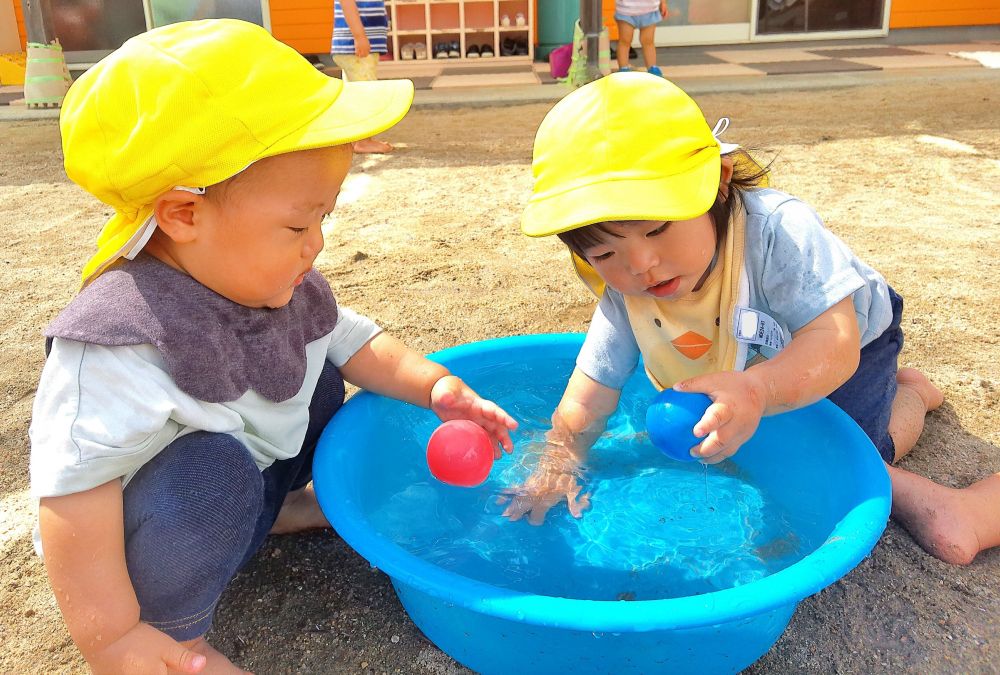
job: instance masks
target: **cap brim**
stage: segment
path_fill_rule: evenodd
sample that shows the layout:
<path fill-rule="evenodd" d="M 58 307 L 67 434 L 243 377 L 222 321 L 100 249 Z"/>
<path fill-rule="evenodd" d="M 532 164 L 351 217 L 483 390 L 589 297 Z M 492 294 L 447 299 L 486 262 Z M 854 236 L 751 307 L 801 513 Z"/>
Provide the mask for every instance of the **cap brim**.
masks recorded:
<path fill-rule="evenodd" d="M 368 138 L 391 128 L 404 117 L 412 104 L 414 93 L 413 83 L 408 80 L 382 80 L 378 81 L 344 82 L 339 94 L 331 106 L 307 124 L 270 146 L 264 156 L 272 156 L 289 152 L 344 144 Z"/>
<path fill-rule="evenodd" d="M 270 146 L 254 160 L 295 151 L 345 144 L 373 136 L 393 126 L 403 118 L 411 106 L 414 94 L 413 82 L 406 80 L 388 80 L 351 83 L 329 78 L 329 98 L 334 102 L 319 115 Z M 99 239 L 99 250 L 86 265 L 82 274 L 83 285 L 87 284 L 122 256 L 141 247 L 138 242 L 144 231 L 143 224 L 152 212 L 152 204 L 143 206 L 135 216 L 119 211 L 106 224 Z"/>
<path fill-rule="evenodd" d="M 720 159 L 718 153 L 713 153 L 697 169 L 674 175 L 645 179 L 629 179 L 597 182 L 581 186 L 547 197 L 532 199 L 522 215 L 522 230 L 527 236 L 538 237 L 552 235 L 600 222 L 636 220 L 672 221 L 692 219 L 707 213 L 718 196 L 720 176 Z"/>

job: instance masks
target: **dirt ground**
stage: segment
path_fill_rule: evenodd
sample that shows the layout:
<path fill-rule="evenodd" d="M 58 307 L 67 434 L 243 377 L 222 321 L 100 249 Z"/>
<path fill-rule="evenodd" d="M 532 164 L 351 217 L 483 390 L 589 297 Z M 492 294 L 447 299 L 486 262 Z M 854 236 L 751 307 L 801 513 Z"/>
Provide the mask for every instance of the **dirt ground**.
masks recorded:
<path fill-rule="evenodd" d="M 828 224 L 906 297 L 904 363 L 925 371 L 946 393 L 946 404 L 930 416 L 920 444 L 902 465 L 948 485 L 961 486 L 1000 468 L 1000 267 L 996 250 L 1000 240 L 1000 80 L 993 78 L 875 84 L 829 91 L 698 95 L 709 120 L 728 114 L 734 122 L 726 137 L 775 157 L 776 185 L 814 204 Z M 523 333 L 586 330 L 593 302 L 570 270 L 558 240 L 531 240 L 519 234 L 519 215 L 529 191 L 532 135 L 548 104 L 502 108 L 417 109 L 385 137 L 399 145 L 395 155 L 358 161 L 318 263 L 342 302 L 362 311 L 420 350 L 431 351 L 464 342 Z M 0 672 L 79 672 L 85 668 L 66 632 L 30 539 L 35 507 L 27 498 L 28 422 L 43 355 L 40 331 L 73 295 L 79 271 L 108 210 L 67 180 L 63 172 L 56 122 L 8 122 L 0 125 L 0 230 L 5 241 L 0 266 L 2 358 L 0 374 Z M 871 555 L 842 580 L 801 604 L 781 640 L 749 673 L 1000 672 L 1000 549 L 983 554 L 968 568 L 950 567 L 925 554 L 901 528 L 892 523 Z M 430 644 L 406 617 L 385 575 L 372 569 L 331 532 L 273 537 L 223 597 L 210 638 L 225 654 L 257 673 L 300 672 L 450 674 L 468 672 Z"/>

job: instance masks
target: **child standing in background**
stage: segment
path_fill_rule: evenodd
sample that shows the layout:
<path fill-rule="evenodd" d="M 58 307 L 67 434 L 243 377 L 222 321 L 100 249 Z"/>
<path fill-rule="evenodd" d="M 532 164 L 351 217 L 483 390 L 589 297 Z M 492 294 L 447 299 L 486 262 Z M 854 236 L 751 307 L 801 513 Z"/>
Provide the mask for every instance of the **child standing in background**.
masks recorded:
<path fill-rule="evenodd" d="M 384 0 L 334 0 L 334 24 L 331 51 L 335 64 L 343 71 L 343 79 L 350 82 L 377 81 L 377 67 L 381 54 L 388 53 L 388 19 Z M 391 152 L 393 148 L 392 144 L 372 138 L 356 141 L 352 146 L 356 153 L 380 154 Z"/>
<path fill-rule="evenodd" d="M 617 60 L 620 72 L 632 70 L 629 64 L 629 54 L 635 30 L 638 30 L 643 59 L 647 70 L 650 74 L 662 76 L 662 71 L 656 64 L 656 51 L 654 42 L 656 25 L 667 16 L 667 0 L 616 0 L 614 19 L 616 20 L 619 34 L 617 53 Z"/>
<path fill-rule="evenodd" d="M 67 175 L 114 210 L 83 273 L 83 289 L 45 330 L 49 350 L 34 400 L 31 428 L 31 494 L 39 500 L 40 553 L 70 635 L 95 673 L 234 673 L 243 672 L 205 641 L 220 596 L 238 570 L 252 558 L 268 534 L 328 526 L 312 489 L 312 456 L 320 434 L 345 399 L 344 382 L 431 409 L 440 419 L 469 419 L 488 429 L 496 449 L 511 449 L 512 418 L 450 373 L 336 301 L 327 280 L 312 266 L 324 246 L 323 219 L 333 209 L 352 159 L 351 143 L 394 126 L 409 109 L 414 89 L 408 80 L 348 84 L 324 75 L 258 25 L 230 19 L 173 24 L 138 35 L 86 72 L 71 86 L 61 109 L 61 132 Z"/>
<path fill-rule="evenodd" d="M 692 457 L 714 464 L 734 455 L 756 430 L 761 418 L 830 398 L 864 430 L 885 461 L 892 486 L 892 514 L 927 552 L 952 564 L 969 564 L 980 551 L 1000 545 L 1000 472 L 961 490 L 947 487 L 894 465 L 916 445 L 927 413 L 943 404 L 943 393 L 915 368 L 898 368 L 903 299 L 825 226 L 812 208 L 790 195 L 761 186 L 768 172 L 737 146 L 719 142 L 694 101 L 669 81 L 639 73 L 616 73 L 580 88 L 557 103 L 538 127 L 533 158 L 534 189 L 521 223 L 528 236 L 556 235 L 569 247 L 576 270 L 599 299 L 587 336 L 552 422 L 544 455 L 504 515 L 540 524 L 551 507 L 565 500 L 576 518 L 590 504 L 578 481 L 579 470 L 618 404 L 621 390 L 641 359 L 655 388 L 707 394 L 713 401 L 692 432 L 702 441 L 690 450 Z M 760 331 L 736 331 L 743 310 L 756 315 Z M 600 162 L 580 162 L 580 157 L 598 157 Z"/>

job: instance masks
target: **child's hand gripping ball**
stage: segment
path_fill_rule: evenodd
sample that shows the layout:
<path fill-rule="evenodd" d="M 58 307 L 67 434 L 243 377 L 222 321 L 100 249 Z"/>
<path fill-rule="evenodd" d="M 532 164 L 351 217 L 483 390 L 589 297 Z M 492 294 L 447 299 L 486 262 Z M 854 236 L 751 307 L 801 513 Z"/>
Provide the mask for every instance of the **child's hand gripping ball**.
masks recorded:
<path fill-rule="evenodd" d="M 695 461 L 699 458 L 690 455 L 690 449 L 702 440 L 693 434 L 693 428 L 701 419 L 713 401 L 705 394 L 679 392 L 673 389 L 665 389 L 657 395 L 647 410 L 646 423 L 651 442 L 666 455 L 678 461 Z"/>
<path fill-rule="evenodd" d="M 494 451 L 492 441 L 484 428 L 473 422 L 466 420 L 450 420 L 440 425 L 432 434 L 428 443 L 426 455 L 429 468 L 433 476 L 446 484 L 463 487 L 474 487 L 483 483 L 489 475 L 494 459 Z"/>

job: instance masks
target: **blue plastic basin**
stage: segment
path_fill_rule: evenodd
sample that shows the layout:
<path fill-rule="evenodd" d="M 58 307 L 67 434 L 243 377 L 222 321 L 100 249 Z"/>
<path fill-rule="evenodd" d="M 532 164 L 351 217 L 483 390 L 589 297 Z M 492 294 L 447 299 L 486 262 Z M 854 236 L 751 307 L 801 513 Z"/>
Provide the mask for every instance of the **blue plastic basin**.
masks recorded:
<path fill-rule="evenodd" d="M 469 490 L 446 486 L 430 479 L 422 445 L 437 421 L 429 411 L 418 435 L 392 421 L 415 413 L 412 406 L 363 392 L 350 400 L 331 422 L 319 442 L 314 468 L 315 487 L 324 513 L 344 540 L 376 567 L 388 574 L 403 605 L 418 628 L 437 646 L 465 666 L 482 673 L 710 673 L 739 671 L 763 655 L 781 635 L 800 600 L 823 589 L 851 570 L 871 551 L 886 525 L 890 507 L 890 484 L 883 462 L 866 436 L 840 409 L 825 400 L 806 408 L 763 420 L 756 434 L 730 462 L 730 473 L 745 477 L 789 512 L 798 514 L 796 528 L 807 549 L 787 566 L 745 584 L 684 596 L 630 601 L 559 597 L 487 580 L 450 558 L 430 560 L 410 552 L 382 531 L 373 513 L 392 494 L 412 483 L 443 505 L 453 502 L 460 509 L 479 509 L 495 500 L 496 483 Z M 566 382 L 584 336 L 577 334 L 550 334 L 507 338 L 457 346 L 432 355 L 482 394 L 505 406 L 501 384 L 530 392 L 537 381 Z M 506 535 L 534 537 L 561 515 L 571 522 L 564 507 L 555 508 L 543 528 L 505 521 L 465 534 L 473 539 L 494 536 L 501 527 Z M 558 390 L 539 395 L 532 410 L 514 409 L 515 417 L 547 420 L 558 400 Z M 625 391 L 639 397 L 655 395 L 639 369 Z M 413 512 L 414 531 L 426 526 L 427 514 Z M 671 462 L 649 445 L 649 461 Z M 701 467 L 672 462 L 696 472 Z M 591 567 L 578 570 L 564 570 L 585 575 Z"/>

